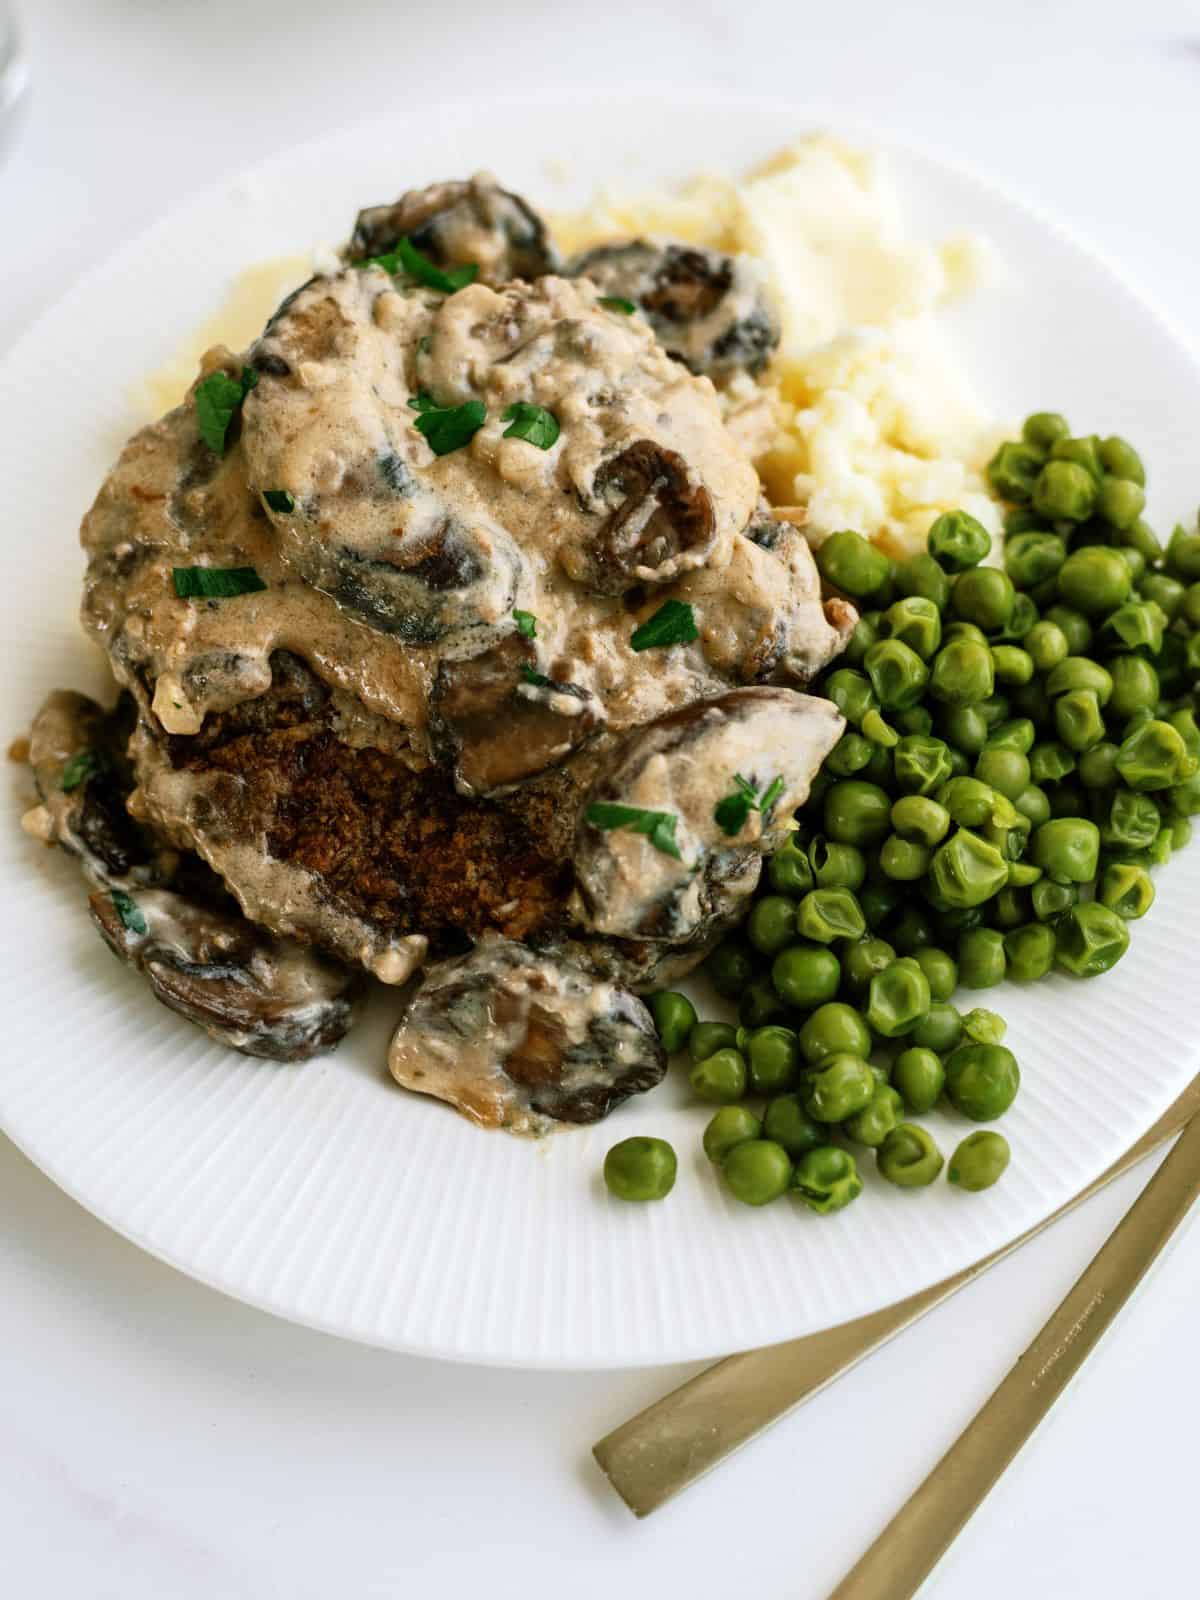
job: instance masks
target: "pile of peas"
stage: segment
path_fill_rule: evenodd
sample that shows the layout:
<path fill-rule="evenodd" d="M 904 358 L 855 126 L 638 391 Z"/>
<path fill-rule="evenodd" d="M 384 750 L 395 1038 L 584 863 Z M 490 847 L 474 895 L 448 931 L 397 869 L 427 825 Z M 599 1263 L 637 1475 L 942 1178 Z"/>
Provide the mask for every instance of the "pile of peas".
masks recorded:
<path fill-rule="evenodd" d="M 989 1122 L 1011 1106 L 1021 1077 L 995 1012 L 953 1007 L 954 990 L 1041 979 L 1056 968 L 1081 978 L 1109 971 L 1129 948 L 1128 923 L 1144 915 L 1155 897 L 1150 871 L 1188 841 L 1200 801 L 1200 731 L 1194 718 L 1200 666 L 1200 533 L 1177 528 L 1165 550 L 1143 519 L 1145 472 L 1138 454 L 1122 438 L 1074 437 L 1061 415 L 1036 413 L 988 465 L 991 488 L 1008 505 L 1003 568 L 981 565 L 992 546 L 986 529 L 963 511 L 937 518 L 924 552 L 897 563 L 855 532 L 834 533 L 816 553 L 823 580 L 858 603 L 861 617 L 842 659 L 814 690 L 834 700 L 849 727 L 824 764 L 784 846 L 772 857 L 743 927 L 710 955 L 706 969 L 719 992 L 738 1003 L 739 1026 L 700 1021 L 685 996 L 662 992 L 649 1002 L 667 1050 L 688 1049 L 692 1092 L 717 1106 L 703 1145 L 737 1199 L 761 1205 L 791 1190 L 818 1214 L 840 1210 L 863 1190 L 850 1142 L 873 1150 L 880 1175 L 903 1188 L 933 1183 L 945 1163 L 928 1131 L 909 1120 L 944 1098 L 965 1117 Z M 661 1198 L 674 1183 L 675 1155 L 662 1140 L 630 1139 L 611 1150 L 604 1172 L 611 1192 L 632 1199 Z M 977 1130 L 956 1148 L 947 1177 L 968 1191 L 989 1188 L 1009 1164 L 1008 1142 L 993 1130 Z M 766 1100 L 760 1115 L 742 1103 L 749 1094 Z"/>

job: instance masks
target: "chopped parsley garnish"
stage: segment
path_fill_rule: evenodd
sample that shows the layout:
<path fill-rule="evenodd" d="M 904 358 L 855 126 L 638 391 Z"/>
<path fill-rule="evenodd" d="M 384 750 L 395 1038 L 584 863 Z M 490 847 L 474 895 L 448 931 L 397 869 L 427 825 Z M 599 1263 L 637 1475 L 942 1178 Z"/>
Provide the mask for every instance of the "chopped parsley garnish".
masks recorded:
<path fill-rule="evenodd" d="M 427 392 L 422 391 L 408 401 L 409 407 L 419 413 L 413 424 L 424 436 L 437 456 L 445 455 L 465 446 L 486 421 L 486 407 L 482 401 L 472 400 L 455 407 L 439 407 Z"/>
<path fill-rule="evenodd" d="M 74 753 L 64 765 L 60 781 L 60 789 L 65 792 L 72 792 L 101 769 L 103 762 L 98 752 L 86 748 Z"/>
<path fill-rule="evenodd" d="M 248 593 L 262 591 L 267 588 L 253 567 L 221 568 L 199 567 L 173 568 L 174 591 L 180 599 L 206 598 L 211 599 L 233 598 Z"/>
<path fill-rule="evenodd" d="M 527 665 L 522 665 L 521 672 L 523 681 L 531 685 L 539 687 L 552 688 L 553 684 L 550 678 Z"/>
<path fill-rule="evenodd" d="M 614 296 L 601 296 L 597 299 L 599 304 L 607 309 L 629 315 L 635 314 L 637 308 L 636 303 L 626 298 Z"/>
<path fill-rule="evenodd" d="M 698 634 L 692 606 L 688 603 L 672 599 L 667 601 L 648 619 L 635 630 L 630 639 L 631 649 L 639 652 L 647 649 L 665 647 L 678 643 L 686 643 L 696 639 Z"/>
<path fill-rule="evenodd" d="M 511 424 L 504 432 L 503 437 L 524 440 L 544 450 L 551 448 L 559 437 L 560 429 L 558 421 L 552 412 L 538 405 L 518 400 L 507 407 L 501 418 Z"/>
<path fill-rule="evenodd" d="M 199 432 L 206 445 L 217 455 L 224 455 L 228 429 L 248 393 L 258 383 L 258 373 L 249 367 L 243 367 L 240 377 L 237 381 L 221 371 L 213 372 L 196 386 L 194 397 Z"/>
<path fill-rule="evenodd" d="M 674 813 L 659 811 L 613 803 L 591 803 L 585 814 L 588 823 L 604 831 L 624 829 L 647 836 L 654 848 L 675 859 L 683 860 L 675 835 L 678 818 Z"/>
<path fill-rule="evenodd" d="M 147 923 L 141 910 L 131 896 L 123 891 L 114 889 L 111 893 L 112 902 L 123 927 L 128 931 L 143 936 L 147 934 Z"/>
<path fill-rule="evenodd" d="M 468 263 L 445 270 L 441 269 L 418 249 L 408 237 L 400 239 L 392 251 L 367 259 L 359 264 L 363 267 L 378 265 L 391 276 L 403 271 L 421 283 L 450 295 L 467 286 L 475 280 L 479 271 L 478 263 Z"/>
<path fill-rule="evenodd" d="M 761 796 L 751 783 L 740 774 L 734 774 L 735 792 L 721 799 L 714 808 L 714 817 L 724 833 L 730 837 L 737 835 L 745 825 L 752 810 L 758 810 L 765 815 L 770 811 L 783 791 L 785 783 L 780 775 L 776 777 Z"/>
<path fill-rule="evenodd" d="M 287 490 L 273 489 L 264 491 L 263 498 L 270 509 L 282 514 L 289 514 L 295 510 L 295 502 L 293 497 Z"/>
<path fill-rule="evenodd" d="M 532 640 L 537 637 L 537 619 L 534 613 L 519 609 L 514 609 L 512 615 L 516 623 L 518 633 L 525 639 Z"/>

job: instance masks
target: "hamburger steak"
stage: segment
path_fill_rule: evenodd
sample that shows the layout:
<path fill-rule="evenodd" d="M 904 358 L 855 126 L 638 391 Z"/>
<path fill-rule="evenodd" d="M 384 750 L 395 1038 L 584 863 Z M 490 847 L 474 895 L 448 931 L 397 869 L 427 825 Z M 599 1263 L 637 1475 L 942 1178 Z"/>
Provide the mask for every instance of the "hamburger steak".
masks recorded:
<path fill-rule="evenodd" d="M 167 907 L 132 928 L 121 899 L 169 894 L 176 933 L 191 893 L 196 973 L 210 971 L 219 933 L 243 952 L 226 964 L 224 1005 L 237 987 L 263 1005 L 274 973 L 282 1016 L 296 1010 L 295 965 L 307 950 L 324 987 L 309 1027 L 267 1029 L 276 1054 L 302 1055 L 333 1042 L 350 1020 L 363 969 L 394 985 L 426 970 L 391 1055 L 399 1081 L 450 1100 L 476 1119 L 525 1131 L 598 1117 L 665 1069 L 635 995 L 696 963 L 738 914 L 843 723 L 830 703 L 799 692 L 842 646 L 856 618 L 845 601 L 823 599 L 804 537 L 763 507 L 754 468 L 724 424 L 717 390 L 583 274 L 562 279 L 545 228 L 522 201 L 480 178 L 419 192 L 362 214 L 343 269 L 311 280 L 283 303 L 246 355 L 212 350 L 186 403 L 131 439 L 84 520 L 84 628 L 106 651 L 123 698 L 118 718 L 79 712 L 60 760 L 108 744 L 97 770 L 123 779 L 103 792 L 111 833 L 137 836 L 141 874 L 91 870 L 100 931 L 173 1004 L 162 976 Z M 772 798 L 730 838 L 713 815 L 737 772 Z M 38 832 L 79 852 L 62 818 L 61 771 L 41 768 Z M 218 1025 L 193 994 L 180 1008 L 241 1049 L 253 1048 L 254 1029 Z M 668 819 L 654 829 L 614 820 L 630 813 Z M 690 300 L 676 296 L 670 315 L 679 338 Z M 423 1070 L 417 1057 L 431 1038 L 438 1069 Z M 255 940 L 276 951 L 252 974 Z M 458 1068 L 445 1041 L 470 1036 Z"/>

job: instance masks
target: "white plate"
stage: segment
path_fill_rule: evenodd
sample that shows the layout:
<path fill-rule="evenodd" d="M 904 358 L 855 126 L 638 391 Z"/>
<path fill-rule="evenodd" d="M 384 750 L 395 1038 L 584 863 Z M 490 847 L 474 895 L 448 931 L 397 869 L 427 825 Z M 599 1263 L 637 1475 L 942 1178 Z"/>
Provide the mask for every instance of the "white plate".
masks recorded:
<path fill-rule="evenodd" d="M 377 990 L 366 1022 L 336 1055 L 291 1069 L 228 1053 L 155 1003 L 138 978 L 114 964 L 83 916 L 81 883 L 69 860 L 34 847 L 15 827 L 29 794 L 27 773 L 11 770 L 0 840 L 0 1014 L 5 1019 L 0 1124 L 52 1178 L 115 1229 L 202 1281 L 273 1312 L 358 1340 L 456 1359 L 544 1366 L 633 1365 L 709 1356 L 822 1328 L 910 1294 L 1008 1241 L 1078 1191 L 1148 1127 L 1197 1070 L 1190 913 L 1200 889 L 1200 848 L 1159 876 L 1159 899 L 1116 972 L 1087 986 L 1062 978 L 987 995 L 1007 1016 L 1025 1085 L 1004 1126 L 1016 1154 L 1004 1182 L 982 1196 L 965 1196 L 943 1183 L 917 1196 L 886 1189 L 869 1172 L 867 1194 L 845 1215 L 820 1220 L 788 1202 L 752 1213 L 723 1195 L 698 1148 L 704 1118 L 673 1081 L 599 1125 L 534 1144 L 476 1130 L 443 1106 L 395 1090 L 382 1065 L 396 994 Z M 6 556 L 2 599 L 6 727 L 16 734 L 50 685 L 98 688 L 104 681 L 75 624 L 81 566 L 75 528 L 130 423 L 126 397 L 218 303 L 243 265 L 344 236 L 356 208 L 414 184 L 488 165 L 537 203 L 576 202 L 614 173 L 639 184 L 712 166 L 741 168 L 812 125 L 803 107 L 657 96 L 424 109 L 305 146 L 201 197 L 95 269 L 14 350 L 0 372 Z M 983 297 L 954 315 L 970 370 L 1000 416 L 1053 405 L 1085 428 L 1126 433 L 1148 450 L 1157 523 L 1192 513 L 1200 487 L 1193 446 L 1200 373 L 1162 321 L 1090 253 L 993 187 L 937 159 L 891 146 L 916 233 L 983 227 L 1018 271 L 1018 287 Z M 665 1204 L 636 1208 L 607 1200 L 598 1174 L 608 1145 L 634 1131 L 670 1137 L 682 1157 L 677 1188 Z M 572 172 L 570 193 L 550 184 L 542 163 L 548 150 Z M 946 1151 L 968 1128 L 936 1115 L 930 1125 Z"/>

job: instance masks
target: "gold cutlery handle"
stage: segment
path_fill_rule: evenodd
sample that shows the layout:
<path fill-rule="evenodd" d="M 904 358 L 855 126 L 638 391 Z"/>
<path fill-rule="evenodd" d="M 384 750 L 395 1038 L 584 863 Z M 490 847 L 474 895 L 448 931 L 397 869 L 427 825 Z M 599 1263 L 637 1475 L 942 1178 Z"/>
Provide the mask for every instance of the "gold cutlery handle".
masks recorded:
<path fill-rule="evenodd" d="M 1177 1134 L 1200 1109 L 1200 1082 L 1198 1078 L 1127 1153 L 1072 1201 L 1007 1246 L 944 1281 L 901 1302 L 842 1325 L 777 1345 L 734 1355 L 710 1367 L 617 1428 L 594 1446 L 594 1456 L 622 1498 L 638 1516 L 645 1516 L 707 1472 L 750 1439 L 853 1368 L 860 1361 L 1077 1204 Z"/>
<path fill-rule="evenodd" d="M 954 1444 L 832 1594 L 829 1600 L 908 1600 L 920 1586 L 1094 1348 L 1200 1195 L 1200 1118 L 1192 1121 L 1173 1151 L 1021 1358 Z"/>

